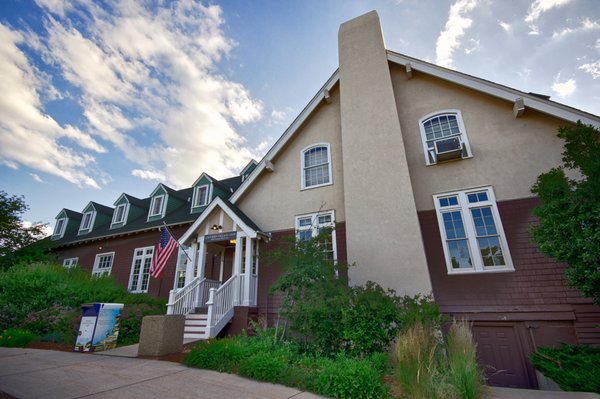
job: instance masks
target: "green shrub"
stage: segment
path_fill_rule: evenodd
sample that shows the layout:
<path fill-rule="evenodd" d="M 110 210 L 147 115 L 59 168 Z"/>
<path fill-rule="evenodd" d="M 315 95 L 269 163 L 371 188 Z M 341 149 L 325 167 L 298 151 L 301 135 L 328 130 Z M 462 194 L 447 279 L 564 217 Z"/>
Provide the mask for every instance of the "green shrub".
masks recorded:
<path fill-rule="evenodd" d="M 288 358 L 280 353 L 266 352 L 259 352 L 244 360 L 239 367 L 239 374 L 256 380 L 278 383 L 283 383 L 287 382 L 286 379 L 290 367 L 288 363 Z"/>
<path fill-rule="evenodd" d="M 400 313 L 399 317 L 402 330 L 406 331 L 418 323 L 424 325 L 431 325 L 434 329 L 439 328 L 444 320 L 438 306 L 434 301 L 432 295 L 421 295 L 419 294 L 415 296 L 405 296 L 400 299 Z"/>
<path fill-rule="evenodd" d="M 537 352 L 532 354 L 530 358 L 532 363 L 541 373 L 550 378 L 558 384 L 563 391 L 572 391 L 593 392 L 600 393 L 600 348 L 596 348 L 582 345 L 573 345 L 565 344 L 558 348 L 539 347 Z"/>
<path fill-rule="evenodd" d="M 340 355 L 334 360 L 324 358 L 321 362 L 321 369 L 319 374 L 315 383 L 315 389 L 317 393 L 336 398 L 379 398 L 387 396 L 387 389 L 381 380 L 381 375 L 375 367 L 367 360 L 356 359 Z"/>
<path fill-rule="evenodd" d="M 191 367 L 207 369 L 223 372 L 227 372 L 236 373 L 241 362 L 251 355 L 250 350 L 244 346 L 242 341 L 238 338 L 232 337 L 233 338 L 213 339 L 198 343 L 185 358 L 184 363 Z"/>
<path fill-rule="evenodd" d="M 138 343 L 143 317 L 149 315 L 154 315 L 165 314 L 165 300 L 155 300 L 157 299 L 147 296 L 142 296 L 142 299 L 149 299 L 150 304 L 141 302 L 138 297 L 132 303 L 128 303 L 131 297 L 135 297 L 139 294 L 128 294 L 123 302 L 126 302 L 122 311 L 120 328 L 118 338 L 118 345 L 128 345 Z"/>
<path fill-rule="evenodd" d="M 37 336 L 29 331 L 17 329 L 5 329 L 0 336 L 0 347 L 26 347 L 32 342 L 37 339 Z"/>

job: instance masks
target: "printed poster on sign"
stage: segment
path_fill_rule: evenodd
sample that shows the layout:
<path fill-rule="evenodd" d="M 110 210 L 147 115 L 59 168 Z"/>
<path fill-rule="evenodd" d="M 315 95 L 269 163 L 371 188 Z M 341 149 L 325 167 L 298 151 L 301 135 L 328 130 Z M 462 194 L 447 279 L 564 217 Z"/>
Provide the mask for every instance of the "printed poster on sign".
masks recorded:
<path fill-rule="evenodd" d="M 92 342 L 95 351 L 101 351 L 115 348 L 117 344 L 117 340 L 119 331 L 123 304 L 103 303 L 101 306 L 98 316 L 95 331 Z"/>

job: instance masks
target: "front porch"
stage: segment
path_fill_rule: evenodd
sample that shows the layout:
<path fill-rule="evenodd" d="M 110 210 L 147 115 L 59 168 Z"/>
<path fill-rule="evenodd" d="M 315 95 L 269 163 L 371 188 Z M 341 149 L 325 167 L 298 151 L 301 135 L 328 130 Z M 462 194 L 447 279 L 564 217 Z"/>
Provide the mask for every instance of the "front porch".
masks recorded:
<path fill-rule="evenodd" d="M 259 264 L 258 258 L 260 240 L 268 239 L 239 209 L 217 197 L 179 241 L 181 245 L 173 289 L 170 293 L 167 314 L 186 314 L 186 325 L 185 338 L 206 339 L 214 337 L 233 319 L 234 307 L 257 307 L 257 299 Z"/>

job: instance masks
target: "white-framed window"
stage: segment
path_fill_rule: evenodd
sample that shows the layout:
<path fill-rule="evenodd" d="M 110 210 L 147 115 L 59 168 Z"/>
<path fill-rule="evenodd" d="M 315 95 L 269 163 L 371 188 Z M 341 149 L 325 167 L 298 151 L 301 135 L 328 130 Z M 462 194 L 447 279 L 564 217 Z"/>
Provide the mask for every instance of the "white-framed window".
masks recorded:
<path fill-rule="evenodd" d="M 128 289 L 131 293 L 144 293 L 148 291 L 150 269 L 154 252 L 154 246 L 139 248 L 135 248 L 132 264 Z"/>
<path fill-rule="evenodd" d="M 153 197 L 151 202 L 150 209 L 149 217 L 161 215 L 163 214 L 165 195 L 158 195 L 154 197 Z"/>
<path fill-rule="evenodd" d="M 90 211 L 85 213 L 84 213 L 80 227 L 79 231 L 87 231 L 91 229 L 93 223 L 94 215 L 94 211 Z"/>
<path fill-rule="evenodd" d="M 450 274 L 489 272 L 514 271 L 512 261 L 499 214 L 497 209 L 495 196 L 492 187 L 482 187 L 463 191 L 433 195 L 448 272 Z"/>
<path fill-rule="evenodd" d="M 419 120 L 419 124 L 426 163 L 428 165 L 432 165 L 446 160 L 467 158 L 472 156 L 471 150 L 463 120 L 460 110 L 442 110 L 427 115 Z"/>
<path fill-rule="evenodd" d="M 63 267 L 67 268 L 71 268 L 77 266 L 78 262 L 78 257 L 73 257 L 75 258 L 68 258 L 64 259 L 63 263 Z"/>
<path fill-rule="evenodd" d="M 330 145 L 327 143 L 318 143 L 301 150 L 301 188 L 304 189 L 313 188 L 332 184 L 332 175 L 331 158 Z"/>
<path fill-rule="evenodd" d="M 178 258 L 176 270 L 175 285 L 174 289 L 179 289 L 185 287 L 185 281 L 187 266 L 190 260 L 188 256 L 189 251 L 190 247 L 189 246 L 181 245 L 178 252 Z"/>
<path fill-rule="evenodd" d="M 116 224 L 124 222 L 126 213 L 127 204 L 120 204 L 114 209 L 112 224 Z"/>
<path fill-rule="evenodd" d="M 66 225 L 67 220 L 66 218 L 62 218 L 57 220 L 54 231 L 53 236 L 60 238 L 63 237 Z"/>
<path fill-rule="evenodd" d="M 295 219 L 296 239 L 300 241 L 309 239 L 317 236 L 323 229 L 327 229 L 328 236 L 325 239 L 323 251 L 327 259 L 337 260 L 336 236 L 335 231 L 335 214 L 334 210 L 296 216 Z"/>
<path fill-rule="evenodd" d="M 194 193 L 193 197 L 194 199 L 193 203 L 193 207 L 198 207 L 208 205 L 210 198 L 210 185 L 202 185 L 194 188 Z"/>
<path fill-rule="evenodd" d="M 92 277 L 99 277 L 105 275 L 110 275 L 114 258 L 114 252 L 110 252 L 108 253 L 102 253 L 96 255 L 94 264 L 92 272 Z"/>

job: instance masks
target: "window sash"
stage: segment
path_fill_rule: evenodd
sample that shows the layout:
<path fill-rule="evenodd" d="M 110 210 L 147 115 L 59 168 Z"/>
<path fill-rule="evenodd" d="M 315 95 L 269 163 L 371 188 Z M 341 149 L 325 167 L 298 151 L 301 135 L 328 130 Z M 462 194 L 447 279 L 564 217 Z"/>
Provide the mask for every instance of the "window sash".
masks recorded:
<path fill-rule="evenodd" d="M 209 194 L 209 186 L 207 185 L 203 185 L 195 188 L 196 193 L 194 207 L 204 206 L 208 204 Z"/>
<path fill-rule="evenodd" d="M 460 110 L 454 109 L 449 109 L 445 110 L 440 110 L 425 116 L 419 120 L 419 126 L 426 165 L 433 165 L 437 164 L 435 153 L 435 141 L 443 139 L 448 139 L 454 137 L 458 137 L 463 146 L 462 158 L 467 158 L 472 157 L 470 146 L 466 130 Z"/>
<path fill-rule="evenodd" d="M 154 247 L 146 247 L 144 248 L 138 248 L 134 250 L 129 286 L 129 291 L 133 293 L 144 293 L 148 291 L 150 271 L 154 252 Z"/>
<path fill-rule="evenodd" d="M 90 229 L 93 212 L 86 212 L 83 217 L 83 218 L 80 230 L 86 230 Z"/>
<path fill-rule="evenodd" d="M 119 223 L 123 222 L 125 218 L 125 214 L 126 204 L 121 204 L 116 207 L 116 208 L 114 212 L 113 224 Z"/>
<path fill-rule="evenodd" d="M 66 223 L 64 218 L 62 218 L 57 220 L 57 223 L 55 227 L 55 231 L 53 235 L 61 236 L 63 235 Z"/>
<path fill-rule="evenodd" d="M 153 216 L 162 215 L 163 210 L 164 196 L 165 195 L 154 196 L 150 209 L 150 215 L 148 216 Z"/>
<path fill-rule="evenodd" d="M 477 272 L 510 271 L 514 270 L 508 247 L 497 208 L 494 194 L 491 187 L 471 190 L 445 194 L 434 195 L 434 199 L 447 267 L 450 274 L 459 273 Z"/>
<path fill-rule="evenodd" d="M 92 272 L 92 276 L 98 277 L 111 274 L 111 271 L 114 258 L 114 252 L 110 253 L 97 254 L 95 259 L 94 266 Z"/>
<path fill-rule="evenodd" d="M 67 258 L 63 260 L 63 267 L 67 268 L 71 268 L 77 266 L 78 262 L 78 258 L 76 257 L 74 258 Z"/>
<path fill-rule="evenodd" d="M 302 189 L 311 188 L 331 184 L 332 179 L 330 146 L 327 144 L 318 144 L 303 150 L 301 155 L 302 163 Z"/>
<path fill-rule="evenodd" d="M 337 260 L 337 254 L 335 228 L 335 220 L 334 211 L 327 211 L 308 215 L 296 216 L 296 239 L 300 241 L 305 241 L 315 237 L 325 228 L 330 228 L 330 233 L 325 240 L 325 244 L 323 250 L 326 259 Z"/>

